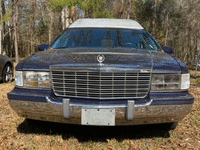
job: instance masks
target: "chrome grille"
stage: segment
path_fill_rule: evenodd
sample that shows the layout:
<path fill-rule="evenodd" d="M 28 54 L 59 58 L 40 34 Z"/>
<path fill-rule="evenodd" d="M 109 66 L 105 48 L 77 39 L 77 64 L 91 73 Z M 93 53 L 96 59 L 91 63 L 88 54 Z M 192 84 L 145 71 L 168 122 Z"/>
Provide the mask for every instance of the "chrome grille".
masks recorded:
<path fill-rule="evenodd" d="M 51 74 L 53 86 L 53 90 L 56 96 L 72 97 L 93 98 L 99 99 L 122 98 L 140 98 L 144 97 L 148 94 L 149 88 L 150 77 L 150 73 L 131 73 L 111 72 L 81 71 L 51 71 Z"/>

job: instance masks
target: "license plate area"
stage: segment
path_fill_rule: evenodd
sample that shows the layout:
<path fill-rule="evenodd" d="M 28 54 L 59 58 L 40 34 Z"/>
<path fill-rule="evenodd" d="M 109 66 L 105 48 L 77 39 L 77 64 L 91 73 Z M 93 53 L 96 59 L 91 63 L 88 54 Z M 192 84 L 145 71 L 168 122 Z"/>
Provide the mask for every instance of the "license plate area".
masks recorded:
<path fill-rule="evenodd" d="M 81 121 L 82 125 L 99 125 L 110 126 L 114 126 L 115 124 L 115 108 L 82 108 L 82 116 Z"/>

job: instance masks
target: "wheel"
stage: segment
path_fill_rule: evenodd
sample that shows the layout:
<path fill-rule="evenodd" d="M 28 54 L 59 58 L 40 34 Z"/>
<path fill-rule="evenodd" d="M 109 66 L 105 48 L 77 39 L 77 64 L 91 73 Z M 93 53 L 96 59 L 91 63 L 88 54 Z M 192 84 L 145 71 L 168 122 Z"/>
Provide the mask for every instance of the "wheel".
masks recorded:
<path fill-rule="evenodd" d="M 3 71 L 2 78 L 3 83 L 7 83 L 12 81 L 13 79 L 13 73 L 12 66 L 9 64 L 7 64 L 4 69 Z"/>

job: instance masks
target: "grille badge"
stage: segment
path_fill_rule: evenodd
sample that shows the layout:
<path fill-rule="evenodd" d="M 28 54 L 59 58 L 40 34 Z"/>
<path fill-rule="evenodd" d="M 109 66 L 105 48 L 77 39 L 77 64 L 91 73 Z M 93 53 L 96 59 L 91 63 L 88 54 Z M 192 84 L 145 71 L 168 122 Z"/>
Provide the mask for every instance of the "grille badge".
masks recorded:
<path fill-rule="evenodd" d="M 97 58 L 98 62 L 101 63 L 105 60 L 105 56 L 103 55 L 98 55 Z"/>

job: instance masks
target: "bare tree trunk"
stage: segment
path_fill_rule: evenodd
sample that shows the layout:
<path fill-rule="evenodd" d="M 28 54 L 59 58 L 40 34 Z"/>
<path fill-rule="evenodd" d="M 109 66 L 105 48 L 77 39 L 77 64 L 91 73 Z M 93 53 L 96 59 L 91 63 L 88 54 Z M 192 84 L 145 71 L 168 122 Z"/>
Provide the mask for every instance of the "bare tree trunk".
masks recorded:
<path fill-rule="evenodd" d="M 15 43 L 15 49 L 16 63 L 20 62 L 19 61 L 18 47 L 17 36 L 16 25 L 13 26 L 15 26 L 14 29 L 15 27 L 14 31 Z M 15 24 L 16 24 L 16 23 L 15 22 Z"/>
<path fill-rule="evenodd" d="M 154 3 L 154 11 L 155 9 L 153 16 L 153 25 L 152 23 L 153 27 L 152 30 L 154 36 L 155 36 L 156 22 L 156 17 L 157 13 L 156 15 L 157 11 L 156 8 L 157 10 L 157 0 L 155 0 Z"/>
<path fill-rule="evenodd" d="M 35 37 L 34 39 L 35 27 L 35 14 L 36 4 L 36 0 L 32 0 L 32 15 L 31 30 L 31 54 L 35 52 L 35 48 L 33 44 L 35 43 L 35 39 L 34 41 Z"/>
<path fill-rule="evenodd" d="M 121 0 L 122 5 L 121 3 L 122 6 L 120 11 L 121 13 L 121 19 L 123 17 L 123 13 L 124 5 L 124 0 Z"/>
<path fill-rule="evenodd" d="M 49 45 L 50 45 L 52 41 L 52 37 L 53 33 L 52 34 L 53 26 L 53 12 L 50 11 L 50 19 L 49 32 Z"/>
<path fill-rule="evenodd" d="M 18 17 L 17 18 L 18 14 L 18 5 L 16 1 L 17 0 L 12 0 L 12 4 L 13 12 L 12 17 L 13 15 L 14 29 L 14 38 L 13 36 L 14 40 L 15 54 L 16 59 L 16 63 L 20 62 L 19 61 L 18 46 L 17 31 L 17 27 L 18 19 L 17 21 Z"/>
<path fill-rule="evenodd" d="M 61 12 L 62 23 L 62 27 L 63 31 L 65 28 L 65 24 L 66 20 L 65 15 L 65 8 L 63 8 Z"/>
<path fill-rule="evenodd" d="M 76 21 L 76 7 L 73 6 L 71 9 L 71 13 L 72 23 Z"/>
<path fill-rule="evenodd" d="M 4 37 L 5 38 L 7 39 L 3 41 L 5 41 L 5 50 L 7 55 L 10 56 L 11 56 L 11 52 L 10 54 L 11 50 L 10 52 L 11 48 L 11 44 L 10 33 L 11 32 L 10 25 L 11 24 L 10 21 L 10 20 L 6 22 L 7 26 L 7 29 L 5 25 L 5 30 L 6 34 L 5 32 Z M 4 2 L 5 14 L 7 14 L 9 9 L 8 6 L 7 2 L 5 0 Z"/>
<path fill-rule="evenodd" d="M 6 48 L 5 35 L 5 22 L 3 19 L 2 22 L 3 23 L 2 26 L 2 36 L 1 40 L 2 38 L 2 42 L 3 46 L 2 44 L 3 48 L 3 54 L 6 55 Z M 2 0 L 1 0 L 1 4 L 2 18 L 5 14 L 5 3 L 4 2 L 6 1 Z"/>
<path fill-rule="evenodd" d="M 68 8 L 68 26 L 67 24 L 66 28 L 70 26 L 72 23 L 73 22 L 72 17 L 72 8 Z"/>
<path fill-rule="evenodd" d="M 10 25 L 10 23 L 8 23 L 9 31 L 9 43 L 8 50 L 10 54 L 10 57 L 13 57 L 12 51 L 13 49 L 12 44 L 13 46 L 12 39 L 12 33 Z"/>
<path fill-rule="evenodd" d="M 130 19 L 130 10 L 131 4 L 131 0 L 128 0 L 127 8 L 128 6 L 127 11 L 127 19 Z"/>
<path fill-rule="evenodd" d="M 62 14 L 62 18 L 63 30 L 67 28 L 70 24 L 69 14 L 70 16 L 69 11 L 69 10 L 66 6 L 64 9 L 63 7 Z"/>
<path fill-rule="evenodd" d="M 15 51 L 16 63 L 20 62 L 19 61 L 18 45 L 17 32 L 17 27 L 18 19 L 17 21 L 18 17 L 18 5 L 16 2 L 15 4 L 14 8 L 15 6 L 14 20 L 14 31 L 15 45 Z"/>
<path fill-rule="evenodd" d="M 183 2 L 183 0 L 179 0 L 179 8 L 182 8 Z"/>
<path fill-rule="evenodd" d="M 2 23 L 0 25 L 0 53 L 1 55 L 3 51 L 2 50 Z M 2 22 L 3 20 L 2 7 L 0 7 L 0 21 Z M 1 0 L 1 2 L 2 4 L 2 0 Z"/>
<path fill-rule="evenodd" d="M 197 37 L 199 38 L 198 38 L 197 39 L 197 56 L 199 56 L 200 57 L 200 32 L 198 29 Z M 198 21 L 198 27 L 200 27 L 200 23 Z"/>
<path fill-rule="evenodd" d="M 167 16 L 167 25 L 166 34 L 165 41 L 165 45 L 167 45 L 168 34 L 169 26 L 169 24 L 168 26 L 169 22 L 168 19 L 169 21 L 168 17 L 168 13 Z"/>
<path fill-rule="evenodd" d="M 0 23 L 0 54 L 2 54 L 2 39 L 1 41 L 2 37 L 2 25 Z"/>
<path fill-rule="evenodd" d="M 28 55 L 31 55 L 31 43 L 32 42 L 28 41 L 28 53 L 29 51 Z M 29 41 L 29 35 L 31 35 L 31 25 L 29 25 L 28 27 L 28 31 L 27 34 L 28 32 L 27 38 Z"/>

